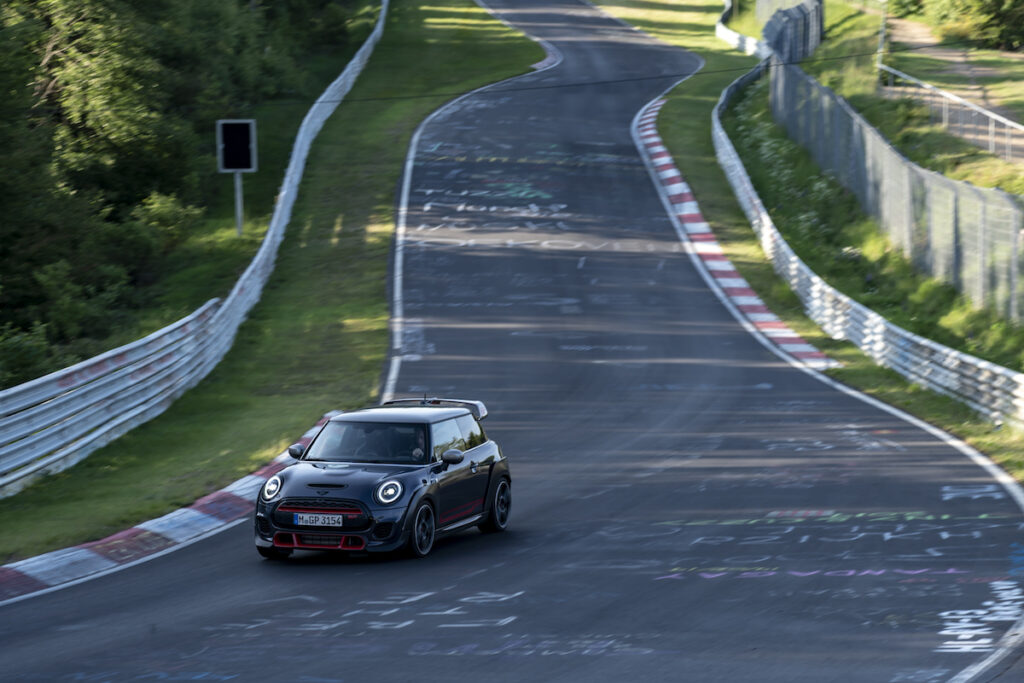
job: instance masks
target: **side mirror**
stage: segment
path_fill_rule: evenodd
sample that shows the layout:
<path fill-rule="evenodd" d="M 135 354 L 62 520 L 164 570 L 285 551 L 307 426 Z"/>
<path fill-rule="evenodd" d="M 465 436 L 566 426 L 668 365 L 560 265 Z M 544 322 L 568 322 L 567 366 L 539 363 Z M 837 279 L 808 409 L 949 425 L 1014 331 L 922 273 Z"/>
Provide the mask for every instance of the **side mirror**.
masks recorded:
<path fill-rule="evenodd" d="M 456 465 L 462 462 L 464 458 L 463 452 L 457 449 L 451 449 L 446 451 L 442 455 L 442 461 L 447 465 Z"/>
<path fill-rule="evenodd" d="M 306 449 L 305 445 L 300 443 L 296 443 L 288 446 L 287 452 L 291 457 L 295 459 L 299 459 L 304 453 Z"/>

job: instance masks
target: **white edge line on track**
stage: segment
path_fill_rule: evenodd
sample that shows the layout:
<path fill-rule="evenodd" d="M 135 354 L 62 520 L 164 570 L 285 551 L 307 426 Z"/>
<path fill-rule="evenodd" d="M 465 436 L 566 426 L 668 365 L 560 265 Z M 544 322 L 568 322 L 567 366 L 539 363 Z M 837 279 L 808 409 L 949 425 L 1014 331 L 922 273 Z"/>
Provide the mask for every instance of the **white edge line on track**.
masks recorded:
<path fill-rule="evenodd" d="M 745 329 L 763 346 L 786 363 L 836 390 L 870 405 L 925 431 L 969 458 L 975 464 L 983 469 L 1005 489 L 1024 514 L 1024 491 L 1018 482 L 989 458 L 958 438 L 910 414 L 839 382 L 791 357 L 776 346 L 737 309 L 701 260 L 684 230 L 639 136 L 639 120 L 649 107 L 691 76 L 691 74 L 676 83 L 641 108 L 634 118 L 631 129 L 633 138 L 677 234 L 696 269 L 722 304 Z M 1012 625 L 989 656 L 967 667 L 950 679 L 948 683 L 968 683 L 998 664 L 1024 643 L 1024 617 Z"/>
<path fill-rule="evenodd" d="M 536 42 L 544 49 L 548 56 L 536 70 L 483 86 L 462 95 L 442 105 L 423 120 L 411 138 L 405 162 L 399 208 L 397 213 L 392 284 L 391 353 L 388 375 L 381 396 L 381 402 L 393 400 L 403 358 L 404 300 L 402 293 L 404 277 L 404 251 L 409 199 L 416 154 L 423 131 L 435 118 L 467 98 L 489 89 L 544 72 L 561 64 L 564 58 L 560 50 L 547 41 L 530 35 L 509 23 L 481 0 L 474 1 L 498 21 Z"/>

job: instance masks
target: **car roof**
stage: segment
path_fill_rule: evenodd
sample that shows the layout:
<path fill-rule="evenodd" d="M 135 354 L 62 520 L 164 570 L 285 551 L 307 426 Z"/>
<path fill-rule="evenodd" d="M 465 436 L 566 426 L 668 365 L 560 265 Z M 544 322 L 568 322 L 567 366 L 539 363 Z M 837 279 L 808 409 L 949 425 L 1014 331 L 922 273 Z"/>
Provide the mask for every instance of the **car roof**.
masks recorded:
<path fill-rule="evenodd" d="M 418 406 L 414 407 L 377 407 L 348 412 L 332 417 L 329 421 L 336 422 L 368 422 L 391 423 L 434 423 L 457 417 L 471 414 L 468 409 L 456 407 L 441 407 Z"/>

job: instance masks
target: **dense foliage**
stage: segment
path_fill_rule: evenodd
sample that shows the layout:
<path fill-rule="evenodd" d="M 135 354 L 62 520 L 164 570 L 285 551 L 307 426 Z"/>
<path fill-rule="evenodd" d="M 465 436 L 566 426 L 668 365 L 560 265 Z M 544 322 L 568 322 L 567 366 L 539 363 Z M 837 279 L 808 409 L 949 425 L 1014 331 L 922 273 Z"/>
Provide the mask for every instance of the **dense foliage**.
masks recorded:
<path fill-rule="evenodd" d="M 0 387 L 16 384 L 97 352 L 100 342 L 127 312 L 143 303 L 145 287 L 159 279 L 167 255 L 202 219 L 214 170 L 213 126 L 217 118 L 245 116 L 257 103 L 303 90 L 303 75 L 298 65 L 322 46 L 343 44 L 354 0 L 6 0 L 0 8 L 0 168 L 0 370 Z"/>
<path fill-rule="evenodd" d="M 923 14 L 943 32 L 944 36 L 981 41 L 984 46 L 1012 50 L 1024 49 L 1024 0 L 893 0 L 889 5 L 890 10 L 898 16 L 906 16 L 912 14 Z"/>

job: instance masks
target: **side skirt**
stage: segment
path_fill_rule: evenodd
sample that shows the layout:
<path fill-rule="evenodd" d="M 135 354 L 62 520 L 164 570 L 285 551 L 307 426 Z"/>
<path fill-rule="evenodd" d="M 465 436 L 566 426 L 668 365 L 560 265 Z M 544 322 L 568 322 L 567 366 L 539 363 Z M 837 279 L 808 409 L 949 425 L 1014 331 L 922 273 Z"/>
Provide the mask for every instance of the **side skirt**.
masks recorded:
<path fill-rule="evenodd" d="M 438 529 L 438 533 L 447 533 L 459 530 L 464 527 L 476 524 L 482 520 L 485 516 L 485 514 L 481 513 L 448 525 Z"/>

